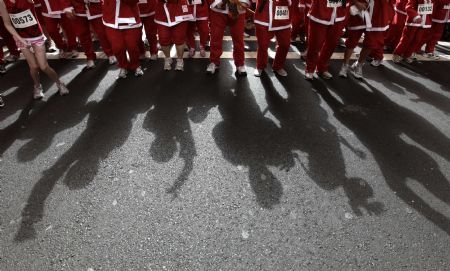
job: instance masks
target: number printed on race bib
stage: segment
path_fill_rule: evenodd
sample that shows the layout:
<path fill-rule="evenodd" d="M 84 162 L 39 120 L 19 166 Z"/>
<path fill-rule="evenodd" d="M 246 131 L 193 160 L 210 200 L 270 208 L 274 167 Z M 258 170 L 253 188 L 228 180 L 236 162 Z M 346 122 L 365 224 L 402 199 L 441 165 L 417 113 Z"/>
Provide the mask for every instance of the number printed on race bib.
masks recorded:
<path fill-rule="evenodd" d="M 342 7 L 342 0 L 327 0 L 327 7 L 329 8 L 333 8 Z"/>
<path fill-rule="evenodd" d="M 289 18 L 289 10 L 288 6 L 276 6 L 275 15 L 274 19 L 277 20 L 288 20 Z"/>
<path fill-rule="evenodd" d="M 11 21 L 15 28 L 17 28 L 21 29 L 33 26 L 37 24 L 37 22 L 32 12 L 29 9 L 22 12 L 14 14 L 10 14 Z"/>
<path fill-rule="evenodd" d="M 419 4 L 418 7 L 418 14 L 421 15 L 432 14 L 433 10 L 433 5 L 432 3 L 428 3 L 426 4 Z"/>
<path fill-rule="evenodd" d="M 448 5 L 445 5 L 443 9 L 449 10 L 450 8 L 450 4 L 446 4 Z"/>
<path fill-rule="evenodd" d="M 202 1 L 200 0 L 191 0 L 193 1 L 189 4 L 192 5 L 201 5 L 202 3 Z"/>

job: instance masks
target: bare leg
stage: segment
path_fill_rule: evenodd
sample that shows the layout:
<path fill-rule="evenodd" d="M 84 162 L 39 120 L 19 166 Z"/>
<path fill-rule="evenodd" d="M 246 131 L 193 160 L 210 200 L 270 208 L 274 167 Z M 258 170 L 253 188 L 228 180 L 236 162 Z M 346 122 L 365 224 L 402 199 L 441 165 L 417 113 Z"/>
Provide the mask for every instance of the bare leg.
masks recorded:
<path fill-rule="evenodd" d="M 171 45 L 167 46 L 161 46 L 161 50 L 162 50 L 165 56 L 165 58 L 170 58 L 170 55 Z"/>
<path fill-rule="evenodd" d="M 22 48 L 21 51 L 25 58 L 29 66 L 30 72 L 33 82 L 35 88 L 37 88 L 40 86 L 39 67 L 35 55 L 27 48 Z"/>
<path fill-rule="evenodd" d="M 177 58 L 179 59 L 183 59 L 184 51 L 184 44 L 180 45 L 176 45 Z"/>
<path fill-rule="evenodd" d="M 38 63 L 40 69 L 50 77 L 58 86 L 61 84 L 59 77 L 55 71 L 49 65 L 46 57 L 46 53 L 45 46 L 33 46 L 34 51 L 35 53 L 35 57 Z"/>
<path fill-rule="evenodd" d="M 344 53 L 344 64 L 349 65 L 350 59 L 354 51 L 354 48 L 347 48 Z"/>
<path fill-rule="evenodd" d="M 360 52 L 359 58 L 358 61 L 360 63 L 364 63 L 367 58 L 370 54 L 372 50 L 372 49 L 365 47 L 363 47 Z"/>

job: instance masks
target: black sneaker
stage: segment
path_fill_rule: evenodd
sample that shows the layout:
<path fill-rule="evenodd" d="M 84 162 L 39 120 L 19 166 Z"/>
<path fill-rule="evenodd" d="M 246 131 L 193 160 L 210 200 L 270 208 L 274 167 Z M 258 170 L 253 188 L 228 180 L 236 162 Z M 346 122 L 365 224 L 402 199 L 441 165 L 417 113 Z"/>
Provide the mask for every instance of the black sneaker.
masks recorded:
<path fill-rule="evenodd" d="M 5 67 L 6 66 L 2 64 L 1 66 L 0 64 L 0 74 L 5 74 L 7 71 Z"/>

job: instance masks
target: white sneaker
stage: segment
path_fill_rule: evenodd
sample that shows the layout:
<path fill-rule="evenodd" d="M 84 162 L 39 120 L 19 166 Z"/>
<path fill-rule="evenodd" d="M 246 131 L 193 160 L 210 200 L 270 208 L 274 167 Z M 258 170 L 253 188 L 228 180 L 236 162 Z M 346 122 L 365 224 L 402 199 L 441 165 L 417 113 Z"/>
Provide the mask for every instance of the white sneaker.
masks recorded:
<path fill-rule="evenodd" d="M 417 55 L 418 54 L 414 53 L 411 55 L 411 58 L 415 61 L 417 61 L 418 57 L 417 59 Z"/>
<path fill-rule="evenodd" d="M 430 59 L 435 60 L 439 59 L 440 57 L 434 53 L 424 53 L 423 56 Z"/>
<path fill-rule="evenodd" d="M 253 74 L 254 74 L 255 77 L 260 77 L 262 75 L 263 71 L 262 69 L 255 69 Z"/>
<path fill-rule="evenodd" d="M 318 73 L 319 76 L 324 79 L 329 80 L 333 78 L 333 76 L 329 71 L 325 71 L 325 72 Z"/>
<path fill-rule="evenodd" d="M 58 87 L 59 93 L 61 96 L 69 94 L 69 90 L 64 83 L 60 82 L 62 83 L 60 83 L 56 86 Z"/>
<path fill-rule="evenodd" d="M 238 68 L 237 66 L 236 74 L 239 76 L 247 76 L 247 74 L 245 66 L 239 66 Z"/>
<path fill-rule="evenodd" d="M 7 63 L 12 63 L 17 61 L 19 58 L 19 57 L 15 55 L 10 54 L 4 58 L 4 61 L 9 62 Z"/>
<path fill-rule="evenodd" d="M 393 62 L 396 63 L 400 63 L 403 59 L 403 57 L 399 55 L 394 54 L 392 58 Z"/>
<path fill-rule="evenodd" d="M 113 65 L 117 63 L 117 60 L 115 56 L 110 56 L 108 57 L 109 61 L 108 59 L 110 65 Z"/>
<path fill-rule="evenodd" d="M 37 100 L 38 99 L 42 99 L 44 97 L 42 85 L 37 86 L 39 87 L 34 87 L 33 92 L 33 99 Z"/>
<path fill-rule="evenodd" d="M 142 71 L 141 67 L 138 67 L 135 71 L 135 76 L 138 77 L 145 75 L 144 74 L 143 69 Z"/>
<path fill-rule="evenodd" d="M 314 78 L 314 74 L 313 73 L 305 72 L 305 79 L 309 81 L 312 81 Z"/>
<path fill-rule="evenodd" d="M 183 71 L 184 69 L 184 60 L 182 59 L 177 59 L 176 62 L 175 70 L 178 71 Z"/>
<path fill-rule="evenodd" d="M 145 51 L 144 57 L 146 58 L 144 59 L 150 59 L 151 55 L 150 51 Z"/>
<path fill-rule="evenodd" d="M 345 78 L 349 77 L 348 76 L 349 65 L 344 63 L 342 66 L 340 71 L 339 72 L 339 76 Z"/>
<path fill-rule="evenodd" d="M 92 69 L 96 68 L 95 67 L 95 62 L 92 60 L 88 60 L 86 65 L 85 68 L 89 70 Z"/>
<path fill-rule="evenodd" d="M 158 56 L 157 54 L 153 54 L 150 56 L 150 60 L 155 61 L 157 60 Z"/>
<path fill-rule="evenodd" d="M 126 78 L 127 76 L 128 71 L 125 69 L 121 68 L 119 71 L 118 77 L 119 79 L 122 78 Z"/>
<path fill-rule="evenodd" d="M 171 70 L 172 68 L 171 66 L 173 62 L 172 58 L 165 58 L 164 63 L 164 70 L 167 71 Z"/>
<path fill-rule="evenodd" d="M 381 60 L 373 59 L 370 64 L 375 67 L 377 67 L 381 65 L 383 61 L 384 60 Z"/>
<path fill-rule="evenodd" d="M 275 70 L 274 71 L 275 73 L 282 77 L 286 77 L 288 74 L 286 70 L 282 68 L 283 69 Z"/>
<path fill-rule="evenodd" d="M 362 68 L 364 64 L 357 61 L 353 63 L 350 69 L 351 72 L 354 77 L 358 79 L 362 79 L 363 77 Z"/>
<path fill-rule="evenodd" d="M 405 61 L 409 64 L 413 63 L 415 60 L 412 56 L 405 59 Z"/>
<path fill-rule="evenodd" d="M 206 72 L 209 74 L 213 75 L 216 71 L 218 69 L 218 65 L 217 67 L 216 64 L 211 62 L 207 67 Z"/>

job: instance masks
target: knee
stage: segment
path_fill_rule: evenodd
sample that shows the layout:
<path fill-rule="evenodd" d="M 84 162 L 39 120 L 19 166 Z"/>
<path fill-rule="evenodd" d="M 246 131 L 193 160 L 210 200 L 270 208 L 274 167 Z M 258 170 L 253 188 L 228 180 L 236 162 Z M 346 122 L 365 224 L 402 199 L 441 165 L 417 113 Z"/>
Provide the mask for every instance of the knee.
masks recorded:
<path fill-rule="evenodd" d="M 36 64 L 29 64 L 29 68 L 31 73 L 35 73 L 39 72 L 39 66 Z"/>
<path fill-rule="evenodd" d="M 48 63 L 43 63 L 45 64 L 39 64 L 39 69 L 43 71 L 45 71 L 49 69 L 49 67 Z"/>

